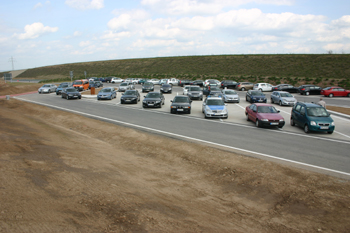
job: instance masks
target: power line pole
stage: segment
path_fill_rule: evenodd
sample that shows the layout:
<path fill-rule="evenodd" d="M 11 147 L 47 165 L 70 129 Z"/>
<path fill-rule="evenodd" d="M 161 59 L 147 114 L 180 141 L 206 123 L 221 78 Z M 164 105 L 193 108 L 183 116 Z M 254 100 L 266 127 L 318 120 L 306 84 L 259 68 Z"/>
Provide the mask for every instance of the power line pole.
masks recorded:
<path fill-rule="evenodd" d="M 14 60 L 12 56 L 11 57 L 9 60 L 9 62 L 13 63 L 12 64 L 12 71 L 14 71 Z"/>

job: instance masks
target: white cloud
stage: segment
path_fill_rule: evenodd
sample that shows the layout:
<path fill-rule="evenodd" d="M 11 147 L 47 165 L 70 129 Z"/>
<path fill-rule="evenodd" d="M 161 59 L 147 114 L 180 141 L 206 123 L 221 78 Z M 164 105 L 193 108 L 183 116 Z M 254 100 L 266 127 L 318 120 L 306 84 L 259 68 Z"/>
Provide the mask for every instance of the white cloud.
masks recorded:
<path fill-rule="evenodd" d="M 58 27 L 54 27 L 44 26 L 42 23 L 38 22 L 30 25 L 26 25 L 24 29 L 25 31 L 26 32 L 18 35 L 14 35 L 18 37 L 18 39 L 24 40 L 22 39 L 33 39 L 45 34 L 55 32 L 58 30 Z"/>
<path fill-rule="evenodd" d="M 88 46 L 92 43 L 89 41 L 81 41 L 79 44 L 79 46 L 84 47 Z"/>
<path fill-rule="evenodd" d="M 100 9 L 104 7 L 104 0 L 66 0 L 65 3 L 66 4 L 71 7 L 80 10 L 96 9 Z"/>
<path fill-rule="evenodd" d="M 34 9 L 36 9 L 44 6 L 43 5 L 43 4 L 39 2 L 40 3 L 37 3 L 34 7 Z"/>

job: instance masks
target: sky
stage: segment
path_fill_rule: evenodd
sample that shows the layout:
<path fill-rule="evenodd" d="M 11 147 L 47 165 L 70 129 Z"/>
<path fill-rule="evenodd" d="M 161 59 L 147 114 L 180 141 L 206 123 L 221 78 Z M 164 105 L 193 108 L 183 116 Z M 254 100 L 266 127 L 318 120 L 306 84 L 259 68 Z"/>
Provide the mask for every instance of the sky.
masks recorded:
<path fill-rule="evenodd" d="M 324 54 L 329 53 L 346 54 L 350 53 L 350 1 L 346 0 L 186 0 L 54 0 L 47 1 L 28 0 L 0 0 L 0 71 L 24 69 L 69 63 L 120 59 L 200 55 L 245 54 Z"/>

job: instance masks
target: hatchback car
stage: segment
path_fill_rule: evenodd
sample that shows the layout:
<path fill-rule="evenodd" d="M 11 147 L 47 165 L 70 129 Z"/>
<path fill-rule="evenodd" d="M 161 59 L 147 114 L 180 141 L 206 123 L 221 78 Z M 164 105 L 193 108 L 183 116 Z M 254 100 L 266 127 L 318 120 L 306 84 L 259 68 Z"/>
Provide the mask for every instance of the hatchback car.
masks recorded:
<path fill-rule="evenodd" d="M 253 89 L 253 90 L 266 91 L 272 91 L 272 85 L 268 83 L 256 83 L 258 84 L 254 84 Z"/>
<path fill-rule="evenodd" d="M 305 133 L 309 133 L 311 131 L 326 132 L 332 134 L 335 128 L 335 124 L 333 120 L 330 115 L 325 108 L 317 104 L 309 103 L 297 102 L 291 111 L 291 117 L 290 122 L 291 126 L 297 125 L 303 128 Z"/>
<path fill-rule="evenodd" d="M 245 113 L 247 121 L 251 121 L 255 123 L 257 127 L 272 127 L 276 126 L 280 128 L 281 128 L 285 125 L 285 121 L 283 117 L 278 113 L 281 111 L 276 110 L 275 107 L 270 104 L 260 103 L 256 103 L 254 104 L 250 104 L 252 105 L 246 107 Z"/>
<path fill-rule="evenodd" d="M 222 91 L 222 96 L 225 103 L 229 102 L 232 103 L 238 103 L 240 102 L 240 98 L 238 94 L 235 90 L 225 89 L 223 90 Z"/>
<path fill-rule="evenodd" d="M 53 84 L 44 84 L 43 86 L 38 89 L 38 93 L 40 94 L 44 93 L 48 93 L 55 92 L 57 88 L 57 86 Z"/>
<path fill-rule="evenodd" d="M 188 97 L 192 100 L 193 99 L 203 100 L 203 94 L 202 89 L 198 86 L 192 85 L 194 86 L 190 86 L 187 93 Z"/>
<path fill-rule="evenodd" d="M 223 80 L 221 83 L 221 88 L 235 89 L 238 84 L 236 81 L 230 80 Z"/>
<path fill-rule="evenodd" d="M 145 97 L 144 95 L 143 104 L 143 108 L 153 107 L 157 107 L 161 108 L 163 104 L 164 106 L 165 99 L 162 93 L 160 92 L 149 92 Z"/>
<path fill-rule="evenodd" d="M 331 98 L 334 97 L 350 97 L 350 90 L 345 90 L 344 88 L 338 87 L 327 87 L 327 88 L 322 89 L 320 94 L 326 96 L 327 98 L 327 96 Z"/>
<path fill-rule="evenodd" d="M 111 100 L 117 97 L 117 93 L 113 87 L 106 87 L 102 89 L 101 89 L 97 95 L 97 100 L 107 99 Z"/>
<path fill-rule="evenodd" d="M 298 87 L 298 92 L 302 95 L 320 95 L 321 93 L 322 88 L 318 86 L 310 84 L 311 85 L 302 85 Z"/>
<path fill-rule="evenodd" d="M 221 97 L 209 97 L 203 102 L 202 107 L 202 111 L 204 114 L 205 118 L 222 118 L 227 119 L 228 117 L 228 112 L 226 106 L 226 105 Z"/>
<path fill-rule="evenodd" d="M 191 112 L 191 106 L 192 100 L 187 96 L 181 95 L 177 95 L 179 96 L 175 96 L 173 100 L 171 100 L 170 113 L 174 114 L 175 113 L 186 113 L 190 114 Z"/>
<path fill-rule="evenodd" d="M 249 90 L 253 89 L 254 85 L 253 83 L 249 82 L 240 82 L 242 83 L 238 83 L 236 88 L 241 91 Z"/>
<path fill-rule="evenodd" d="M 69 88 L 63 89 L 61 93 L 61 98 L 66 98 L 67 100 L 72 99 L 81 99 L 81 95 L 79 91 L 76 88 L 70 87 Z"/>
<path fill-rule="evenodd" d="M 154 91 L 154 84 L 150 82 L 145 82 L 142 86 L 142 93 L 147 92 Z"/>
<path fill-rule="evenodd" d="M 207 95 L 209 95 L 211 91 L 221 91 L 220 87 L 218 85 L 214 84 L 210 84 L 208 85 L 203 87 L 203 95 L 209 96 Z"/>
<path fill-rule="evenodd" d="M 62 83 L 57 87 L 56 91 L 56 95 L 60 95 L 63 89 L 73 86 L 69 83 L 67 82 L 64 83 Z"/>
<path fill-rule="evenodd" d="M 123 81 L 123 79 L 117 77 L 113 77 L 111 80 L 111 83 L 122 83 Z"/>
<path fill-rule="evenodd" d="M 118 88 L 118 92 L 125 92 L 127 90 L 131 90 L 135 89 L 135 87 L 133 83 L 131 82 L 124 82 L 120 84 Z"/>
<path fill-rule="evenodd" d="M 250 102 L 251 103 L 267 103 L 267 99 L 265 95 L 260 91 L 253 90 L 249 90 L 248 92 L 247 90 L 246 97 L 246 101 Z"/>
<path fill-rule="evenodd" d="M 204 85 L 204 81 L 202 80 L 197 80 L 193 81 L 189 84 L 192 85 L 197 85 L 201 87 L 205 86 Z"/>
<path fill-rule="evenodd" d="M 172 85 L 168 84 L 162 84 L 160 88 L 160 91 L 163 93 L 172 93 Z"/>
<path fill-rule="evenodd" d="M 137 104 L 140 100 L 140 95 L 138 91 L 139 90 L 126 90 L 128 91 L 124 91 L 126 92 L 122 94 L 120 101 L 121 104 L 125 104 L 130 103 Z"/>
<path fill-rule="evenodd" d="M 295 105 L 297 101 L 294 97 L 294 96 L 289 93 L 290 92 L 278 91 L 274 91 L 271 95 L 271 103 L 278 103 L 280 106 L 285 105 L 289 106 L 293 106 Z"/>
<path fill-rule="evenodd" d="M 298 88 L 293 86 L 289 84 L 279 84 L 279 85 L 272 87 L 272 91 L 283 91 L 291 93 L 296 93 L 298 92 Z"/>

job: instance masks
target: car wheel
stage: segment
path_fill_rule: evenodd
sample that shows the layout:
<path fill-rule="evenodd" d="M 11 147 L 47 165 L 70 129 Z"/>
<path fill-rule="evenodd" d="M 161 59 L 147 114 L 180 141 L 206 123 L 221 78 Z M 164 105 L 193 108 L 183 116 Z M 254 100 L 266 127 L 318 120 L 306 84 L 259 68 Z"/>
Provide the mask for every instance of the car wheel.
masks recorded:
<path fill-rule="evenodd" d="M 309 133 L 310 131 L 308 126 L 307 123 L 304 127 L 304 131 L 305 133 Z"/>
<path fill-rule="evenodd" d="M 282 102 L 280 101 L 279 100 L 279 105 L 282 106 Z"/>
<path fill-rule="evenodd" d="M 61 94 L 61 98 L 64 98 L 63 94 L 62 96 Z"/>
<path fill-rule="evenodd" d="M 49 95 L 51 92 L 51 90 L 49 90 Z"/>
<path fill-rule="evenodd" d="M 257 118 L 255 123 L 256 127 L 258 127 L 259 129 L 260 125 L 259 120 Z"/>
<path fill-rule="evenodd" d="M 81 99 L 81 96 L 77 97 L 80 99 Z"/>
<path fill-rule="evenodd" d="M 59 95 L 57 91 L 56 94 L 57 95 Z"/>
<path fill-rule="evenodd" d="M 66 99 L 69 100 L 69 96 L 67 94 Z"/>
<path fill-rule="evenodd" d="M 262 89 L 261 88 L 258 90 L 262 92 Z"/>
<path fill-rule="evenodd" d="M 326 133 L 331 134 L 333 133 L 333 131 L 329 131 Z"/>
<path fill-rule="evenodd" d="M 350 93 L 346 96 L 349 97 L 350 97 Z"/>
<path fill-rule="evenodd" d="M 250 121 L 249 116 L 250 115 L 246 114 L 246 120 L 249 121 Z"/>
<path fill-rule="evenodd" d="M 304 94 L 308 96 L 309 94 L 309 92 L 307 92 Z"/>
<path fill-rule="evenodd" d="M 334 96 L 332 93 L 331 94 L 330 93 L 328 97 L 331 98 Z"/>
<path fill-rule="evenodd" d="M 271 103 L 274 103 L 273 99 L 271 97 Z"/>
<path fill-rule="evenodd" d="M 243 87 L 242 86 L 241 91 L 245 91 L 245 88 Z"/>
<path fill-rule="evenodd" d="M 191 114 L 191 110 L 189 110 L 188 114 Z"/>
<path fill-rule="evenodd" d="M 291 126 L 295 126 L 295 123 L 292 117 L 290 120 L 290 124 Z"/>

